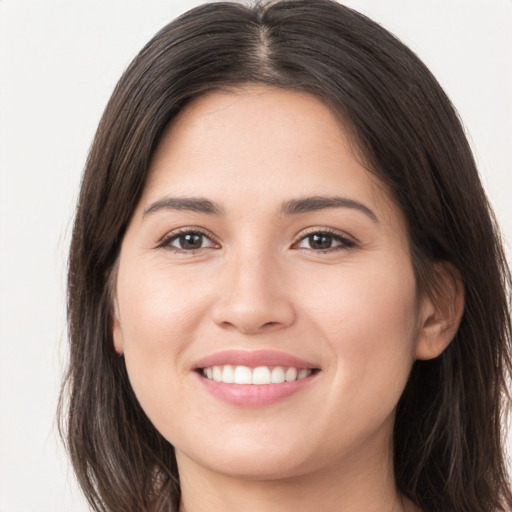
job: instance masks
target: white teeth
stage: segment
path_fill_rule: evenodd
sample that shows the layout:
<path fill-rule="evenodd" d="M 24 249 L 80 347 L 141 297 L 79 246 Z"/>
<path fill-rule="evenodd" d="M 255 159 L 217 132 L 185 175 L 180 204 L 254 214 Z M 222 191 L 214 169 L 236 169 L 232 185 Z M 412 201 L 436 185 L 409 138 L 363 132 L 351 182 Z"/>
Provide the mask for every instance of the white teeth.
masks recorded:
<path fill-rule="evenodd" d="M 252 372 L 250 368 L 245 366 L 238 366 L 235 368 L 234 377 L 234 383 L 237 384 L 252 384 Z"/>
<path fill-rule="evenodd" d="M 223 367 L 222 378 L 222 382 L 227 383 L 233 383 L 234 381 L 234 370 L 232 366 L 230 365 L 226 365 Z"/>
<path fill-rule="evenodd" d="M 239 366 L 225 365 L 223 366 L 215 366 L 202 369 L 203 376 L 209 379 L 217 382 L 241 384 L 251 384 L 258 385 L 279 384 L 285 382 L 292 382 L 296 380 L 301 380 L 311 375 L 312 369 L 304 369 L 276 367 L 271 368 L 264 366 L 253 368 L 245 366 Z"/>
<path fill-rule="evenodd" d="M 281 383 L 285 381 L 285 373 L 282 367 L 276 367 L 272 370 L 271 379 L 272 383 Z"/>
<path fill-rule="evenodd" d="M 252 384 L 259 385 L 271 384 L 271 373 L 268 367 L 258 367 L 253 369 L 252 374 Z"/>
<path fill-rule="evenodd" d="M 218 366 L 214 366 L 213 369 L 213 380 L 217 381 L 218 382 L 222 382 L 222 368 Z"/>
<path fill-rule="evenodd" d="M 298 371 L 297 380 L 300 380 L 305 378 L 311 374 L 311 370 L 307 369 L 302 369 Z"/>
<path fill-rule="evenodd" d="M 286 371 L 285 375 L 285 379 L 288 383 L 289 382 L 296 380 L 297 378 L 298 373 L 296 369 L 294 368 L 288 368 Z"/>

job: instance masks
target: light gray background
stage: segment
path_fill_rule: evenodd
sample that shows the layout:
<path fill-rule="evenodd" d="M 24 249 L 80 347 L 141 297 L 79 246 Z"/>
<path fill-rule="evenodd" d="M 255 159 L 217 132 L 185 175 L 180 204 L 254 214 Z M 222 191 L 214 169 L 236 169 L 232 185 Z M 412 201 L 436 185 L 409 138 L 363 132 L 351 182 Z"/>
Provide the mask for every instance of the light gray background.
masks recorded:
<path fill-rule="evenodd" d="M 174 16 L 201 2 L 180 0 L 0 0 L 0 512 L 81 512 L 87 510 L 73 480 L 73 476 L 56 435 L 54 416 L 59 385 L 66 354 L 65 313 L 65 269 L 72 214 L 84 161 L 103 108 L 121 72 L 148 39 Z M 382 23 L 416 51 L 440 80 L 465 121 L 488 193 L 502 226 L 509 256 L 512 237 L 512 178 L 510 149 L 512 145 L 512 0 L 356 0 L 344 2 Z"/>

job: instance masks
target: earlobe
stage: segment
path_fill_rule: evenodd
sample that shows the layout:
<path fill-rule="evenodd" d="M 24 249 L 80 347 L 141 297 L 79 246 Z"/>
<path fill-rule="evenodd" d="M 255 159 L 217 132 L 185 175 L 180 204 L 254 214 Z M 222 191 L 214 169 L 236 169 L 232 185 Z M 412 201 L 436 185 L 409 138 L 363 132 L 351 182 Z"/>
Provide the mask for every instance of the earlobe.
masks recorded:
<path fill-rule="evenodd" d="M 112 303 L 112 333 L 114 349 L 120 355 L 122 355 L 124 351 L 124 345 L 122 332 L 119 317 L 119 307 L 116 294 L 116 288 L 119 265 L 119 257 L 110 272 L 109 279 L 109 286 Z"/>
<path fill-rule="evenodd" d="M 424 297 L 421 307 L 420 320 L 420 328 L 416 350 L 416 358 L 423 360 L 432 359 L 440 355 L 449 345 L 458 330 L 464 309 L 464 289 L 458 270 L 448 263 L 437 263 L 436 268 L 436 280 L 433 293 Z"/>
<path fill-rule="evenodd" d="M 117 309 L 116 305 L 113 315 L 112 328 L 113 342 L 115 351 L 120 355 L 122 355 L 124 350 L 124 345 L 122 332 Z"/>

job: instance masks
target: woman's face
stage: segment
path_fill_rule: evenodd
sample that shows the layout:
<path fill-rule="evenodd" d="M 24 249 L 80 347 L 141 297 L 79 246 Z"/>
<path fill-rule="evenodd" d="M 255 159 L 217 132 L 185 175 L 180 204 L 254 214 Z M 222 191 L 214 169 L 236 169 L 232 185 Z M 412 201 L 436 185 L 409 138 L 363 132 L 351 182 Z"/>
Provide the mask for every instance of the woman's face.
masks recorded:
<path fill-rule="evenodd" d="M 421 340 L 422 320 L 404 219 L 382 184 L 358 162 L 343 125 L 323 103 L 309 95 L 261 86 L 252 86 L 233 92 L 212 92 L 189 104 L 167 130 L 154 156 L 146 186 L 123 241 L 118 270 L 113 333 L 116 349 L 123 353 L 133 389 L 148 417 L 163 436 L 175 446 L 179 466 L 193 465 L 212 471 L 251 478 L 275 478 L 305 474 L 314 470 L 375 462 L 375 457 L 389 457 L 395 407 L 404 387 Z"/>

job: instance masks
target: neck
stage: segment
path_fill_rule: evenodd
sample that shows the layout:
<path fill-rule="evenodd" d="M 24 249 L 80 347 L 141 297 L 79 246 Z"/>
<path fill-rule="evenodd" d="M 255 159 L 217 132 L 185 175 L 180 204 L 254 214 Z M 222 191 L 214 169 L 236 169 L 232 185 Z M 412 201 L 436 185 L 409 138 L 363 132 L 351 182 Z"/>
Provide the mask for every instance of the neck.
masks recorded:
<path fill-rule="evenodd" d="M 265 479 L 243 478 L 219 473 L 200 466 L 182 455 L 178 457 L 182 495 L 180 512 L 256 512 L 289 512 L 297 509 L 303 512 L 340 512 L 420 512 L 396 490 L 392 468 L 392 460 L 388 453 L 380 456 L 373 456 L 371 460 L 358 457 L 305 474 L 274 479 Z"/>

